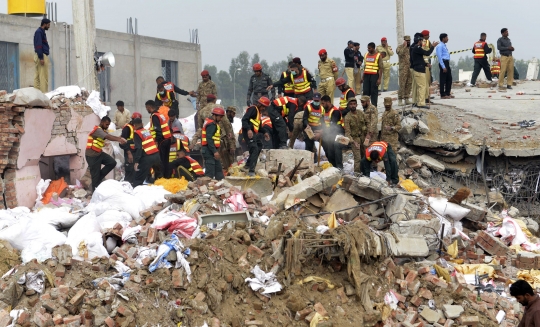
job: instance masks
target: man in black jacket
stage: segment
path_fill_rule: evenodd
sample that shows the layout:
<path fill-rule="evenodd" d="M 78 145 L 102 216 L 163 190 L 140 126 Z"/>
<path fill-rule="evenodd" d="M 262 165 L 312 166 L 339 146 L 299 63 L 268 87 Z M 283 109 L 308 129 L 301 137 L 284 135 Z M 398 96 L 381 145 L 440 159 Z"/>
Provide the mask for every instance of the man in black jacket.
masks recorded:
<path fill-rule="evenodd" d="M 347 49 L 346 47 L 344 51 L 345 63 L 345 73 L 347 77 L 347 84 L 354 87 L 354 70 L 356 62 L 355 61 L 355 56 L 356 50 L 355 52 L 354 42 L 350 40 L 349 42 L 348 40 Z"/>
<path fill-rule="evenodd" d="M 428 108 L 426 105 L 426 68 L 427 64 L 424 59 L 424 56 L 430 56 L 433 51 L 435 46 L 437 46 L 439 42 L 435 42 L 432 44 L 430 44 L 430 50 L 424 50 L 422 47 L 423 38 L 415 36 L 414 44 L 411 48 L 411 69 L 413 69 L 414 79 L 416 83 L 417 89 L 416 88 L 417 94 L 416 98 L 417 102 L 417 106 L 420 108 Z"/>

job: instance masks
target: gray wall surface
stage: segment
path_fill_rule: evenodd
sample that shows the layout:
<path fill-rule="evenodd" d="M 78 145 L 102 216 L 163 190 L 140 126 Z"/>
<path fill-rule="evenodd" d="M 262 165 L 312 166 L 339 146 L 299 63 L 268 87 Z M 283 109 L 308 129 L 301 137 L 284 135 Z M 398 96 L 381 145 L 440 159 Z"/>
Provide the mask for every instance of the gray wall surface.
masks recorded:
<path fill-rule="evenodd" d="M 155 98 L 156 90 L 155 78 L 162 75 L 161 60 L 177 61 L 178 67 L 177 86 L 187 91 L 196 90 L 202 69 L 200 45 L 196 44 L 96 29 L 96 44 L 98 53 L 111 51 L 115 55 L 116 66 L 110 69 L 110 102 L 106 102 L 112 109 L 108 116 L 113 117 L 116 110 L 115 101 L 122 100 L 131 112 L 137 111 L 143 113 L 143 118 L 147 116 L 144 104 L 147 100 Z M 16 43 L 19 45 L 19 86 L 24 87 L 33 86 L 34 70 L 33 54 L 34 56 L 33 39 L 34 32 L 39 26 L 40 20 L 36 19 L 0 14 L 0 41 Z M 50 56 L 49 89 L 52 90 L 60 86 L 77 84 L 77 77 L 75 59 L 75 45 L 73 39 L 73 33 L 71 29 L 71 51 L 66 51 L 66 30 L 63 22 L 53 23 L 47 32 L 47 36 L 50 47 Z M 180 112 L 181 117 L 188 116 L 194 113 L 193 108 L 184 96 L 179 96 Z M 66 76 L 67 68 L 67 56 L 71 61 L 70 77 Z"/>

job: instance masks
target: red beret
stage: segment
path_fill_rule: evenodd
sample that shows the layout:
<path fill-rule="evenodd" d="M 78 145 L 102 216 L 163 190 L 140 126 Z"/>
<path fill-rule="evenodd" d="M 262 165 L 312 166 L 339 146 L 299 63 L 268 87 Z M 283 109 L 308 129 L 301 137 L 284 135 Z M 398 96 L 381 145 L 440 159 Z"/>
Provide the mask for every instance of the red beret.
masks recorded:
<path fill-rule="evenodd" d="M 209 73 L 207 70 L 203 70 L 201 73 L 201 76 L 205 76 L 210 74 Z"/>
<path fill-rule="evenodd" d="M 216 96 L 213 94 L 208 94 L 207 96 L 207 100 L 212 100 L 216 99 Z"/>
<path fill-rule="evenodd" d="M 387 41 L 387 38 L 386 37 L 382 37 L 381 40 L 382 41 Z"/>
<path fill-rule="evenodd" d="M 327 52 L 325 49 L 321 49 L 318 53 L 320 57 L 322 54 L 326 54 Z"/>
<path fill-rule="evenodd" d="M 301 64 L 301 59 L 298 57 L 294 57 L 292 61 L 297 64 Z"/>
<path fill-rule="evenodd" d="M 430 35 L 430 32 L 428 30 L 424 30 L 420 33 L 424 36 L 426 36 Z"/>

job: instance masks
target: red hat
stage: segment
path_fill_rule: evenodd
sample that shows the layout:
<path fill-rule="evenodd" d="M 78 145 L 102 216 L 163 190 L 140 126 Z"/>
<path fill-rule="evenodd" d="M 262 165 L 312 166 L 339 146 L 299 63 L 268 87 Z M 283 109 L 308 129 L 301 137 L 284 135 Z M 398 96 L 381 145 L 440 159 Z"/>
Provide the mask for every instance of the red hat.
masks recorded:
<path fill-rule="evenodd" d="M 321 49 L 318 53 L 319 56 L 323 55 L 321 54 L 325 54 L 328 52 L 324 49 Z"/>
<path fill-rule="evenodd" d="M 212 110 L 212 114 L 215 115 L 224 116 L 225 114 L 225 113 L 224 109 L 220 107 L 217 107 Z"/>
<path fill-rule="evenodd" d="M 266 107 L 270 106 L 270 100 L 266 97 L 262 96 L 264 97 L 261 97 L 258 101 L 258 103 Z"/>
<path fill-rule="evenodd" d="M 424 30 L 420 33 L 424 36 L 426 36 L 430 35 L 430 32 L 428 30 Z"/>
<path fill-rule="evenodd" d="M 210 74 L 209 73 L 207 70 L 203 70 L 201 73 L 201 76 L 205 76 Z"/>
<path fill-rule="evenodd" d="M 297 64 L 301 64 L 301 59 L 298 57 L 294 57 L 292 61 Z"/>
<path fill-rule="evenodd" d="M 346 82 L 344 78 L 342 77 L 338 78 L 335 82 L 335 84 L 337 87 L 340 86 L 345 85 Z"/>
<path fill-rule="evenodd" d="M 382 41 L 387 41 L 387 38 L 386 37 L 382 37 L 381 40 Z"/>
<path fill-rule="evenodd" d="M 253 71 L 261 71 L 262 69 L 262 65 L 259 63 L 255 63 L 253 66 Z"/>
<path fill-rule="evenodd" d="M 137 112 L 134 112 L 131 117 L 131 119 L 135 119 L 138 118 L 142 119 L 142 117 L 141 113 Z"/>
<path fill-rule="evenodd" d="M 217 99 L 215 95 L 213 94 L 208 94 L 207 96 L 207 100 L 213 100 Z"/>

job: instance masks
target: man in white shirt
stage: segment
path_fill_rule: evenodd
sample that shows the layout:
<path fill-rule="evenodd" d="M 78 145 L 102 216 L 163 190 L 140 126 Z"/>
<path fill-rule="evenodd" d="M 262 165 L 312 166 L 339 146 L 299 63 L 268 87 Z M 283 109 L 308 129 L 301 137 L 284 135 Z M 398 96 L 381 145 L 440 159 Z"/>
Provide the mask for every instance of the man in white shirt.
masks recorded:
<path fill-rule="evenodd" d="M 120 100 L 116 102 L 117 109 L 113 121 L 116 127 L 116 129 L 122 129 L 125 125 L 131 121 L 131 114 L 129 110 L 124 108 L 124 102 Z"/>

